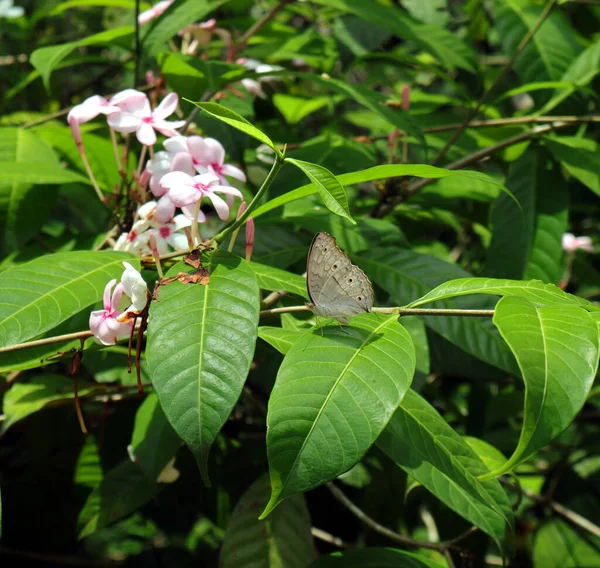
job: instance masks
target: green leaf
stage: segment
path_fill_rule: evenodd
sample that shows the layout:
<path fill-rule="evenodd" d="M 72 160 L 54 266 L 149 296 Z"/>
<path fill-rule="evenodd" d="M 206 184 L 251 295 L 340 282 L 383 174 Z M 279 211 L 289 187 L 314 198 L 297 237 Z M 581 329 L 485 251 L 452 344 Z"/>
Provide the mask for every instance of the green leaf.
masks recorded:
<path fill-rule="evenodd" d="M 569 67 L 565 72 L 562 78 L 563 82 L 567 83 L 567 86 L 557 91 L 553 96 L 539 112 L 541 116 L 549 113 L 566 99 L 578 90 L 589 84 L 600 71 L 600 41 L 597 41 L 582 52 Z"/>
<path fill-rule="evenodd" d="M 281 152 L 275 144 L 270 139 L 267 135 L 254 126 L 247 120 L 237 113 L 220 104 L 209 102 L 194 102 L 184 98 L 208 114 L 222 121 L 267 145 L 274 150 L 277 155 L 282 156 Z"/>
<path fill-rule="evenodd" d="M 104 6 L 107 7 L 114 7 L 130 9 L 135 9 L 136 0 L 65 0 L 58 5 L 51 7 L 50 11 L 44 14 L 44 17 L 52 16 L 56 16 L 67 10 L 74 8 L 80 8 Z"/>
<path fill-rule="evenodd" d="M 101 301 L 106 284 L 113 278 L 119 278 L 123 271 L 123 261 L 129 261 L 135 268 L 139 267 L 139 260 L 127 253 L 108 251 L 59 253 L 38 258 L 28 263 L 10 269 L 0 274 L 0 346 L 7 346 L 26 341 L 53 328 L 73 315 L 95 303 Z"/>
<path fill-rule="evenodd" d="M 596 195 L 600 195 L 600 176 L 598 173 L 600 170 L 600 147 L 597 142 L 589 138 L 583 138 L 560 136 L 562 137 L 549 137 L 545 139 L 545 144 L 558 162 L 566 168 L 568 172 L 576 178 L 583 184 L 593 191 Z"/>
<path fill-rule="evenodd" d="M 243 66 L 215 60 L 202 60 L 195 56 L 188 56 L 177 53 L 159 53 L 158 62 L 162 73 L 165 77 L 170 88 L 180 93 L 188 93 L 212 91 L 217 91 L 223 88 L 228 84 L 239 80 L 248 72 Z"/>
<path fill-rule="evenodd" d="M 193 452 L 204 480 L 208 484 L 207 460 L 210 449 L 219 431 L 229 416 L 240 394 L 250 368 L 256 343 L 259 312 L 259 289 L 253 272 L 245 261 L 229 253 L 217 251 L 210 260 L 210 284 L 184 284 L 176 281 L 160 288 L 158 302 L 152 302 L 149 315 L 147 357 L 151 378 L 163 409 L 171 425 Z M 186 265 L 179 263 L 169 271 L 170 276 L 186 269 Z"/>
<path fill-rule="evenodd" d="M 155 22 L 151 30 L 144 38 L 142 42 L 142 46 L 143 52 L 155 57 L 166 47 L 166 43 L 181 30 L 192 23 L 207 20 L 206 16 L 210 14 L 226 3 L 229 0 L 184 0 L 176 3 L 172 6 Z"/>
<path fill-rule="evenodd" d="M 310 566 L 310 568 L 341 568 L 345 567 L 360 568 L 391 568 L 395 567 L 410 568 L 443 568 L 445 566 L 431 560 L 423 555 L 390 548 L 384 548 L 368 547 L 370 548 L 348 550 L 348 551 L 334 553 L 328 556 L 322 556 L 315 560 Z"/>
<path fill-rule="evenodd" d="M 367 87 L 332 78 L 328 76 L 316 75 L 301 73 L 293 73 L 293 75 L 310 83 L 316 84 L 343 95 L 370 110 L 378 115 L 390 124 L 416 138 L 425 149 L 427 147 L 427 143 L 422 131 L 415 119 L 407 112 L 400 108 L 392 108 L 386 105 L 388 98 L 381 94 Z"/>
<path fill-rule="evenodd" d="M 103 478 L 99 486 L 90 493 L 79 515 L 78 522 L 80 529 L 79 538 L 82 539 L 114 522 L 129 515 L 154 498 L 158 491 L 159 487 L 156 483 L 149 480 L 139 466 L 127 459 L 109 471 Z"/>
<path fill-rule="evenodd" d="M 344 186 L 352 185 L 365 182 L 402 176 L 411 176 L 434 179 L 452 176 L 458 176 L 466 182 L 476 180 L 498 186 L 504 191 L 509 191 L 493 178 L 479 172 L 464 170 L 450 170 L 422 164 L 410 165 L 385 165 L 377 166 L 363 170 L 344 174 L 340 174 L 335 177 Z M 313 183 L 301 187 L 269 201 L 256 209 L 253 213 L 254 218 L 259 216 L 293 201 L 312 195 L 318 191 L 317 185 Z"/>
<path fill-rule="evenodd" d="M 492 471 L 504 465 L 506 458 L 498 449 L 483 440 L 468 436 L 463 436 L 464 440 L 469 446 L 479 457 L 489 470 Z"/>
<path fill-rule="evenodd" d="M 285 162 L 292 164 L 304 172 L 319 192 L 324 203 L 329 210 L 338 215 L 356 224 L 350 213 L 347 197 L 344 188 L 336 177 L 328 170 L 322 166 L 312 163 L 286 157 Z"/>
<path fill-rule="evenodd" d="M 365 253 L 352 256 L 374 282 L 383 288 L 391 297 L 395 305 L 405 305 L 426 294 L 430 290 L 445 281 L 466 276 L 468 273 L 456 266 L 431 256 L 410 251 L 391 250 L 387 248 L 376 248 Z M 490 318 L 474 318 L 428 316 L 422 318 L 427 326 L 468 353 L 509 373 L 519 372 L 513 356 L 493 325 Z M 476 297 L 464 302 L 460 299 L 444 302 L 434 307 L 444 308 L 481 309 L 492 309 L 495 302 L 485 297 Z"/>
<path fill-rule="evenodd" d="M 92 45 L 116 45 L 125 46 L 130 45 L 134 31 L 132 26 L 124 26 L 124 27 L 109 29 L 96 34 L 91 35 L 81 40 L 58 45 L 39 48 L 32 52 L 30 59 L 31 64 L 40 72 L 45 87 L 48 91 L 50 87 L 50 77 L 52 72 L 64 58 L 77 48 Z"/>
<path fill-rule="evenodd" d="M 140 406 L 136 414 L 131 443 L 132 452 L 135 457 L 135 463 L 139 465 L 149 480 L 155 482 L 168 463 L 175 455 L 181 444 L 181 440 L 169 423 L 160 405 L 156 393 L 150 393 Z"/>
<path fill-rule="evenodd" d="M 498 481 L 477 479 L 489 471 L 477 455 L 426 400 L 411 389 L 377 441 L 377 446 L 402 468 L 450 508 L 493 538 L 500 550 L 507 550 L 507 536 L 513 531 L 513 516 L 509 500 Z"/>
<path fill-rule="evenodd" d="M 488 253 L 485 275 L 492 277 L 536 279 L 556 284 L 560 281 L 563 271 L 562 255 L 556 252 L 561 250 L 562 237 L 568 227 L 568 192 L 560 172 L 554 164 L 552 168 L 548 169 L 545 151 L 531 147 L 510 167 L 506 185 L 521 204 L 521 212 L 513 201 L 504 194 L 499 196 L 492 213 L 492 239 Z"/>
<path fill-rule="evenodd" d="M 9 427 L 53 402 L 70 400 L 74 398 L 74 381 L 61 375 L 50 373 L 36 376 L 25 382 L 18 382 L 11 386 L 4 396 L 3 411 L 6 419 L 2 422 L 2 430 L 6 431 Z M 89 393 L 91 389 L 80 385 L 79 394 L 82 396 Z"/>
<path fill-rule="evenodd" d="M 273 96 L 273 103 L 283 116 L 288 124 L 297 124 L 307 116 L 325 107 L 330 106 L 333 108 L 334 101 L 328 96 L 305 98 L 276 92 Z"/>
<path fill-rule="evenodd" d="M 35 235 L 47 220 L 55 204 L 58 188 L 51 185 L 87 180 L 75 173 L 62 169 L 57 156 L 49 145 L 33 133 L 27 130 L 15 128 L 0 128 L 0 248 L 9 251 L 19 248 Z"/>
<path fill-rule="evenodd" d="M 378 317 L 372 313 L 352 318 L 352 324 L 343 330 L 336 326 L 323 327 L 322 333 L 316 329 L 309 330 L 293 345 L 281 365 L 269 402 L 267 421 L 267 445 L 272 491 L 271 499 L 260 517 L 265 518 L 286 496 L 312 489 L 348 470 L 360 460 L 385 426 L 409 387 L 415 368 L 414 348 L 408 332 L 396 322 L 397 316 Z"/>
<path fill-rule="evenodd" d="M 224 537 L 218 565 L 222 568 L 237 568 L 243 566 L 284 566 L 288 568 L 305 568 L 316 555 L 312 537 L 309 513 L 303 495 L 294 495 L 279 507 L 268 519 L 257 520 L 257 512 L 267 504 L 270 486 L 268 476 L 264 475 L 251 485 L 235 506 Z"/>
<path fill-rule="evenodd" d="M 568 24 L 559 13 L 555 12 L 549 15 L 514 63 L 514 68 L 521 78 L 523 83 L 550 80 L 560 80 L 568 68 L 576 58 L 580 50 L 578 46 L 575 34 Z M 523 38 L 538 20 L 544 7 L 520 0 L 505 0 L 496 2 L 496 27 L 497 33 L 507 54 L 512 55 Z"/>
<path fill-rule="evenodd" d="M 600 539 L 592 537 L 581 530 L 577 530 L 566 522 L 557 518 L 551 518 L 544 521 L 535 533 L 532 548 L 532 558 L 534 567 L 553 568 L 578 568 L 595 566 L 598 562 L 598 548 L 600 544 Z"/>
<path fill-rule="evenodd" d="M 250 266 L 255 274 L 260 290 L 277 291 L 283 290 L 297 295 L 308 300 L 307 286 L 305 277 L 274 267 L 256 262 L 251 262 Z"/>
<path fill-rule="evenodd" d="M 258 336 L 284 355 L 288 353 L 291 348 L 304 333 L 302 330 L 290 329 L 285 329 L 280 327 L 260 326 L 258 329 Z"/>
<path fill-rule="evenodd" d="M 539 308 L 525 298 L 507 297 L 498 302 L 493 320 L 516 357 L 526 388 L 523 424 L 518 446 L 509 460 L 500 469 L 483 476 L 487 478 L 498 476 L 509 471 L 528 457 L 546 445 L 569 425 L 582 407 L 592 386 L 598 366 L 598 325 L 589 313 L 577 306 L 556 306 Z"/>
<path fill-rule="evenodd" d="M 445 68 L 452 70 L 458 68 L 472 72 L 476 71 L 476 57 L 471 48 L 454 34 L 440 26 L 418 23 L 408 17 L 396 6 L 385 6 L 379 3 L 360 0 L 314 0 L 319 4 L 332 8 L 338 8 L 352 13 L 369 22 L 375 23 L 383 28 L 391 31 L 403 40 L 413 42 L 425 51 L 434 55 Z"/>
<path fill-rule="evenodd" d="M 488 294 L 500 296 L 507 296 L 520 297 L 526 299 L 539 307 L 566 306 L 579 306 L 589 310 L 599 310 L 598 306 L 589 301 L 566 292 L 552 284 L 547 284 L 536 280 L 530 281 L 484 278 L 476 278 L 461 278 L 445 282 L 417 300 L 410 303 L 408 307 L 417 307 L 438 300 L 473 294 Z"/>

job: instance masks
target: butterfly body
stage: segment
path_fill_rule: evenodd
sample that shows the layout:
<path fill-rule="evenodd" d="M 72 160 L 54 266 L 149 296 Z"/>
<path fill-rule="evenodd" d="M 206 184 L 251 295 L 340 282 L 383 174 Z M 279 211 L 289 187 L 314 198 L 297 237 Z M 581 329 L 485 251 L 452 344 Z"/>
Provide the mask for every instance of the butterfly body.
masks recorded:
<path fill-rule="evenodd" d="M 307 288 L 311 302 L 305 305 L 317 316 L 333 318 L 344 324 L 349 323 L 347 318 L 358 314 L 371 312 L 373 304 L 373 292 L 371 284 L 365 273 L 351 262 L 347 255 L 337 246 L 335 238 L 325 232 L 319 232 L 313 239 L 309 252 L 307 264 Z"/>

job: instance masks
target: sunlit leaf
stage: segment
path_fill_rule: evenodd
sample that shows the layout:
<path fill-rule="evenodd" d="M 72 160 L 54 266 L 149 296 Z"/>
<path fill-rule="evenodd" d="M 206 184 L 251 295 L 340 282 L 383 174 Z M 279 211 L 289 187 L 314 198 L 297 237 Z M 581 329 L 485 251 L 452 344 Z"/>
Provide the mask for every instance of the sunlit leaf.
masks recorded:
<path fill-rule="evenodd" d="M 261 517 L 265 517 L 285 498 L 291 494 L 306 491 L 336 477 L 356 464 L 375 440 L 401 401 L 413 377 L 415 366 L 414 348 L 408 332 L 396 322 L 397 316 L 378 317 L 371 314 L 356 316 L 344 331 L 335 325 L 323 327 L 323 337 L 318 329 L 310 329 L 292 346 L 280 368 L 269 402 L 267 444 L 272 490 L 271 498 Z"/>

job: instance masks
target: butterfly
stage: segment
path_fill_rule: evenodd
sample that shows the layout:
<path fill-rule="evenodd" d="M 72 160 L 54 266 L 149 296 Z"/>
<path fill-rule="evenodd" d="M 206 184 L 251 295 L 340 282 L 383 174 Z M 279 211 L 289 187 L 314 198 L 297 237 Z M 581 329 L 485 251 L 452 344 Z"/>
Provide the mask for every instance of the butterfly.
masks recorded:
<path fill-rule="evenodd" d="M 307 289 L 311 302 L 305 304 L 316 316 L 334 318 L 341 324 L 348 324 L 348 318 L 363 312 L 371 312 L 373 305 L 373 290 L 370 280 L 362 270 L 351 263 L 350 259 L 336 244 L 336 239 L 325 232 L 319 232 L 314 237 L 309 251 L 307 263 Z"/>

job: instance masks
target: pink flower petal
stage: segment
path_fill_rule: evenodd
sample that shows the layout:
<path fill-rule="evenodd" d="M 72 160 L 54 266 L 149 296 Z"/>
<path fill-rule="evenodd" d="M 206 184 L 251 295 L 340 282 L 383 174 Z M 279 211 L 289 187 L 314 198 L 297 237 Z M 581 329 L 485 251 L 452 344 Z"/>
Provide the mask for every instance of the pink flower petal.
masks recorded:
<path fill-rule="evenodd" d="M 243 171 L 236 167 L 229 164 L 223 164 L 221 171 L 223 175 L 231 177 L 240 181 L 244 182 L 246 181 L 246 177 Z"/>
<path fill-rule="evenodd" d="M 155 119 L 164 119 L 171 115 L 175 110 L 177 106 L 178 102 L 178 97 L 177 93 L 172 92 L 167 95 L 155 109 L 152 114 Z"/>
<path fill-rule="evenodd" d="M 178 152 L 173 158 L 172 163 L 170 167 L 171 171 L 181 171 L 191 175 L 195 174 L 194 168 L 192 162 L 192 156 L 186 152 Z"/>
<path fill-rule="evenodd" d="M 231 195 L 238 197 L 243 200 L 243 194 L 236 188 L 230 186 L 218 185 L 216 186 L 211 186 L 209 191 L 213 192 Z"/>
<path fill-rule="evenodd" d="M 156 143 L 157 138 L 154 129 L 151 124 L 145 122 L 141 122 L 138 127 L 136 133 L 137 138 L 142 145 L 151 146 Z"/>
<path fill-rule="evenodd" d="M 226 221 L 229 217 L 229 208 L 226 202 L 216 194 L 211 192 L 205 195 L 210 199 L 215 210 L 220 219 Z"/>
<path fill-rule="evenodd" d="M 205 138 L 204 143 L 208 149 L 206 154 L 209 162 L 218 164 L 223 166 L 225 155 L 225 151 L 222 145 L 216 140 L 212 138 Z"/>
<path fill-rule="evenodd" d="M 188 138 L 185 136 L 179 135 L 168 139 L 164 141 L 163 145 L 168 152 L 175 153 L 183 152 L 186 153 L 188 152 L 187 141 Z"/>
<path fill-rule="evenodd" d="M 210 161 L 207 155 L 208 149 L 204 143 L 204 139 L 199 136 L 191 136 L 187 138 L 187 148 L 189 152 L 194 159 L 196 163 L 195 165 L 207 165 Z"/>
<path fill-rule="evenodd" d="M 152 124 L 154 129 L 160 132 L 165 136 L 170 137 L 179 136 L 180 134 L 176 129 L 181 127 L 185 124 L 185 120 L 171 122 L 165 121 L 161 119 L 155 119 Z"/>
<path fill-rule="evenodd" d="M 112 311 L 116 311 L 124 291 L 123 283 L 119 283 L 115 288 L 112 297 L 110 306 L 111 306 Z"/>
<path fill-rule="evenodd" d="M 190 205 L 182 207 L 181 209 L 184 216 L 188 219 L 193 221 L 194 217 L 195 209 L 195 204 Z M 198 223 L 202 223 L 206 221 L 206 217 L 202 210 L 199 210 L 198 215 Z"/>
<path fill-rule="evenodd" d="M 107 121 L 110 127 L 119 132 L 126 133 L 130 133 L 136 131 L 141 122 L 140 118 L 132 114 L 123 111 L 121 112 L 117 112 L 112 114 L 107 117 Z"/>
<path fill-rule="evenodd" d="M 172 220 L 175 213 L 175 206 L 171 200 L 168 195 L 163 195 L 159 200 L 157 204 L 156 208 L 154 212 L 154 219 L 160 223 L 166 224 Z"/>
<path fill-rule="evenodd" d="M 117 281 L 116 279 L 111 279 L 113 280 L 109 281 L 105 287 L 103 297 L 103 306 L 106 311 L 110 311 L 111 307 L 111 292 Z"/>

